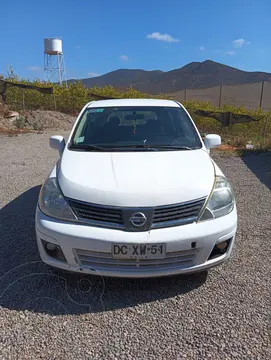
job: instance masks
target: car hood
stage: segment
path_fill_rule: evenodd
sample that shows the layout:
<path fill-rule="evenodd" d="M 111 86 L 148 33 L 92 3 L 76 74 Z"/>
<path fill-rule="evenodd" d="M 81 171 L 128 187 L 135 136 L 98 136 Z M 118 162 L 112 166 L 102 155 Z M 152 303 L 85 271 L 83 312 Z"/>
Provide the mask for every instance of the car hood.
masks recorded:
<path fill-rule="evenodd" d="M 156 206 L 184 202 L 208 196 L 213 186 L 215 173 L 212 161 L 208 153 L 204 150 L 170 151 L 142 151 L 120 152 L 84 152 L 65 149 L 58 167 L 58 182 L 63 193 L 66 197 L 92 203 L 116 206 Z"/>

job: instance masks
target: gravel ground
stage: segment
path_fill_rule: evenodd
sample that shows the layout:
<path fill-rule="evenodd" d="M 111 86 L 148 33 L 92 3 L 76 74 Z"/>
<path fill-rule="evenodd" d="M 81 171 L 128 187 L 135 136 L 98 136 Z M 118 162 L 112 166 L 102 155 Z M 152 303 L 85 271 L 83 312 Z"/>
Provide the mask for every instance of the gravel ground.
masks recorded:
<path fill-rule="evenodd" d="M 143 280 L 106 279 L 59 273 L 48 268 L 40 262 L 36 247 L 34 231 L 34 212 L 40 185 L 44 180 L 57 158 L 57 154 L 47 146 L 49 133 L 22 135 L 15 137 L 0 136 L 0 334 L 0 359 L 7 359 L 218 359 L 270 359 L 269 347 L 270 281 L 270 250 L 271 226 L 270 218 L 271 198 L 270 187 L 271 153 L 242 159 L 238 157 L 214 155 L 218 163 L 232 182 L 236 192 L 239 217 L 238 235 L 232 258 L 229 262 L 202 274 Z"/>

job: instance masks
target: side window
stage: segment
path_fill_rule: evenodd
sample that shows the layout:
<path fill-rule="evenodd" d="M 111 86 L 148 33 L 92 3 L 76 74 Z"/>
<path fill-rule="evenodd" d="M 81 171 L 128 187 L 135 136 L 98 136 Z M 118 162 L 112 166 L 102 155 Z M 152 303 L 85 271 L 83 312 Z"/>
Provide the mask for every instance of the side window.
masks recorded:
<path fill-rule="evenodd" d="M 83 134 L 85 131 L 86 126 L 87 122 L 88 115 L 88 111 L 86 111 L 83 115 L 83 116 L 80 122 L 78 127 L 77 128 L 75 133 L 74 140 L 75 144 L 77 144 L 84 141 L 84 139 L 83 137 L 79 137 L 79 134 Z"/>
<path fill-rule="evenodd" d="M 197 136 L 195 129 L 190 119 L 183 109 L 182 108 L 180 112 L 180 109 L 176 110 L 174 109 L 171 113 L 171 115 L 173 119 L 173 124 L 175 128 L 178 135 L 182 137 L 183 136 L 187 138 L 194 139 L 196 135 Z"/>

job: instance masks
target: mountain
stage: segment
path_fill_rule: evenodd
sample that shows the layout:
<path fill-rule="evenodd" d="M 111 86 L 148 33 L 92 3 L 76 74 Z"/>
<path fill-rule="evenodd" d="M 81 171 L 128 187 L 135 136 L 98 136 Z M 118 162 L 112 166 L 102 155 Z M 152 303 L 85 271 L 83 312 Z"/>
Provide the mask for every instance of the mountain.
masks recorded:
<path fill-rule="evenodd" d="M 79 80 L 87 87 L 91 87 L 95 86 L 102 87 L 107 85 L 111 85 L 115 87 L 122 88 L 122 87 L 126 88 L 133 84 L 138 84 L 142 83 L 142 84 L 146 81 L 151 81 L 163 74 L 163 71 L 157 70 L 152 71 L 148 71 L 137 69 L 120 69 L 105 74 L 97 77 L 88 78 Z M 69 82 L 79 81 L 78 80 L 73 79 L 68 81 Z"/>
<path fill-rule="evenodd" d="M 185 89 L 193 89 L 208 88 L 220 85 L 239 85 L 259 82 L 264 81 L 271 81 L 271 73 L 257 72 L 250 72 L 244 71 L 225 65 L 209 60 L 202 62 L 192 62 L 180 68 L 166 72 L 156 70 L 152 71 L 148 71 L 136 69 L 122 69 L 113 71 L 98 77 L 83 79 L 79 80 L 87 87 L 111 85 L 118 88 L 126 88 L 130 86 L 141 91 L 151 93 L 171 93 Z M 74 79 L 68 82 L 79 81 Z"/>

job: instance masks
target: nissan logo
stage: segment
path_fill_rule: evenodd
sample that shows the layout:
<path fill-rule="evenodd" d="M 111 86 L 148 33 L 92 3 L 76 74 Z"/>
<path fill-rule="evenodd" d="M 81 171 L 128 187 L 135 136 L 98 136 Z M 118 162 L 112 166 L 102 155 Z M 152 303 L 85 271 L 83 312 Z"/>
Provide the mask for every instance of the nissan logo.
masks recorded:
<path fill-rule="evenodd" d="M 135 212 L 137 213 L 133 213 L 129 220 L 130 220 L 130 223 L 135 227 L 141 227 L 145 225 L 147 220 L 146 216 L 143 213 L 139 212 Z"/>

